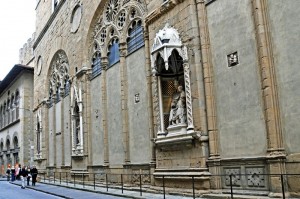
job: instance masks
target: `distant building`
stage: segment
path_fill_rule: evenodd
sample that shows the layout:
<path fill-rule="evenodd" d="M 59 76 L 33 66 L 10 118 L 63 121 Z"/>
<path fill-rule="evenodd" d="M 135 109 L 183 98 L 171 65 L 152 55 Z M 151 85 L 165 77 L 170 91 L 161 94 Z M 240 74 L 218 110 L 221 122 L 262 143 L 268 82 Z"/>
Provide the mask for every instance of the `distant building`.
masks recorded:
<path fill-rule="evenodd" d="M 8 165 L 13 166 L 19 164 L 31 165 L 33 162 L 33 151 L 31 146 L 34 146 L 33 141 L 33 115 L 32 111 L 33 105 L 33 67 L 21 65 L 15 65 L 1 82 L 0 85 L 0 158 L 1 174 L 3 175 Z"/>
<path fill-rule="evenodd" d="M 198 190 L 227 190 L 232 182 L 235 189 L 255 194 L 258 190 L 265 195 L 282 192 L 279 178 L 262 174 L 300 173 L 300 122 L 299 96 L 300 90 L 299 66 L 300 60 L 300 29 L 299 22 L 300 1 L 258 0 L 151 0 L 98 0 L 88 1 L 67 0 L 53 1 L 37 1 L 36 12 L 36 35 L 33 43 L 35 72 L 34 77 L 34 154 L 39 170 L 48 174 L 60 171 L 83 174 L 87 179 L 94 173 L 132 174 L 127 182 L 139 182 L 139 175 L 143 174 L 143 183 L 160 186 L 162 175 L 168 176 L 166 185 L 176 187 L 191 187 L 191 179 L 194 175 Z M 299 193 L 299 178 L 289 176 L 285 179 L 291 193 Z M 179 181 L 178 176 L 185 176 Z M 230 175 L 234 178 L 231 182 Z"/>

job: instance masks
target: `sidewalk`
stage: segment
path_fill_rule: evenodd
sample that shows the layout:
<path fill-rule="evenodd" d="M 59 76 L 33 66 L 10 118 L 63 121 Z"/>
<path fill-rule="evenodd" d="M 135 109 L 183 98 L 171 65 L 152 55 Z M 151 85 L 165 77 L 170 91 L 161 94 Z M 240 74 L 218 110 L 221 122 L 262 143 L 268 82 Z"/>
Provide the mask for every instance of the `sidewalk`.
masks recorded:
<path fill-rule="evenodd" d="M 46 182 L 39 182 L 34 186 L 27 186 L 26 189 L 32 189 L 56 196 L 69 199 L 74 199 L 81 198 L 79 199 L 88 198 L 90 199 L 95 198 L 99 198 L 99 194 L 109 195 L 122 198 L 147 199 L 163 199 L 164 195 L 161 193 L 157 193 L 158 191 L 152 190 L 146 187 L 143 187 L 142 197 L 140 191 L 137 187 L 133 188 L 125 187 L 123 193 L 120 188 L 115 188 L 109 187 L 107 192 L 107 188 L 100 185 L 95 186 L 87 185 L 77 184 L 75 185 L 71 183 L 62 182 L 50 183 Z M 201 193 L 201 196 L 198 192 L 194 195 L 196 199 L 210 199 L 212 198 L 217 199 L 231 199 L 230 194 L 218 193 Z M 171 188 L 166 192 L 165 199 L 193 199 L 192 195 L 190 193 L 188 196 L 183 194 L 183 192 L 173 192 Z M 255 196 L 234 194 L 234 199 L 270 199 L 270 197 L 257 195 Z M 9 183 L 16 185 L 21 186 L 21 181 L 15 181 Z M 290 198 L 291 197 L 286 197 L 287 199 Z"/>
<path fill-rule="evenodd" d="M 68 186 L 65 182 L 61 182 L 61 184 L 56 184 L 40 182 L 33 186 L 28 186 L 25 188 L 31 189 L 64 198 L 69 198 L 92 198 L 91 194 L 95 195 L 95 193 L 115 196 L 123 198 L 146 199 L 160 199 L 164 198 L 163 194 L 157 194 L 153 193 L 143 192 L 141 196 L 139 191 L 124 190 L 122 195 L 122 189 L 109 188 L 108 190 L 104 187 L 95 186 L 95 191 L 93 186 L 85 185 L 86 186 L 75 184 L 75 188 L 73 184 L 68 183 Z M 185 196 L 181 195 L 182 196 L 174 195 L 166 195 L 165 199 L 190 199 L 194 197 Z M 21 186 L 21 181 L 15 181 L 9 183 L 16 185 Z"/>

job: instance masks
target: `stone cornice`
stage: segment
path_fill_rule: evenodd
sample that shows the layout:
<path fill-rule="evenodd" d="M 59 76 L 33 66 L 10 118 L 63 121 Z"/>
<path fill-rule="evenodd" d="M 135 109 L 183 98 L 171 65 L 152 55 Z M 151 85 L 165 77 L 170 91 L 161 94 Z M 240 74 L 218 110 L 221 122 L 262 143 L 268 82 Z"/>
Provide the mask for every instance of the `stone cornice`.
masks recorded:
<path fill-rule="evenodd" d="M 33 50 L 35 50 L 35 49 L 39 43 L 40 42 L 47 31 L 56 17 L 62 6 L 66 1 L 67 0 L 61 0 L 58 5 L 57 7 L 52 14 L 44 27 L 35 41 L 33 45 Z"/>
<path fill-rule="evenodd" d="M 158 8 L 151 12 L 145 19 L 145 24 L 147 25 L 151 24 L 163 15 L 173 9 L 175 6 L 184 1 L 185 0 L 167 0 Z"/>

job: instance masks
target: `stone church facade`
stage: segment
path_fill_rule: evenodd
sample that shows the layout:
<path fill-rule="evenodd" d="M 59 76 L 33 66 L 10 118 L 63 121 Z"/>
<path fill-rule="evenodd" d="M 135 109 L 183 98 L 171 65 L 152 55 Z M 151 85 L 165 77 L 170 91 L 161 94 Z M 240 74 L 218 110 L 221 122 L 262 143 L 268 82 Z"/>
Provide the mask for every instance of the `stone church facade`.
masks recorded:
<path fill-rule="evenodd" d="M 203 190 L 214 190 L 229 189 L 229 175 L 234 176 L 233 185 L 236 189 L 262 192 L 270 195 L 281 192 L 280 178 L 261 174 L 280 174 L 299 173 L 300 149 L 299 119 L 300 113 L 298 106 L 300 89 L 296 85 L 300 84 L 297 67 L 299 50 L 298 1 L 260 0 L 153 0 L 97 0 L 91 1 L 69 0 L 38 0 L 36 8 L 36 26 L 35 41 L 33 45 L 35 69 L 34 76 L 34 136 L 34 159 L 39 169 L 47 173 L 58 172 L 82 173 L 88 178 L 94 173 L 133 174 L 129 181 L 134 181 L 135 175 L 144 174 L 143 182 L 160 186 L 162 176 L 168 176 L 169 185 L 176 187 L 190 187 L 188 179 L 195 176 L 197 188 Z M 285 180 L 291 193 L 299 193 L 297 178 L 289 176 Z"/>

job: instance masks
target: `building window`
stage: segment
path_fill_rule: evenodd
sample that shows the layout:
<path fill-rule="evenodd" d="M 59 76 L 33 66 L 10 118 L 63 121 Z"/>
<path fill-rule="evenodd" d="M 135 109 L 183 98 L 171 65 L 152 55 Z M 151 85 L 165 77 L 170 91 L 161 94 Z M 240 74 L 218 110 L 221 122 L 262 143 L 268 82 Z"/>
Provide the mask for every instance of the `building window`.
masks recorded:
<path fill-rule="evenodd" d="M 134 21 L 131 28 L 129 28 L 128 33 L 129 37 L 127 41 L 128 43 L 128 53 L 131 53 L 135 51 L 145 45 L 144 44 L 143 30 L 141 21 L 139 20 L 138 22 Z"/>
<path fill-rule="evenodd" d="M 53 0 L 53 11 L 56 9 L 59 3 L 59 0 Z"/>
<path fill-rule="evenodd" d="M 41 135 L 40 127 L 40 123 L 38 120 L 37 127 L 37 152 L 39 155 L 41 151 L 40 142 L 40 135 L 41 137 L 40 133 Z M 38 119 L 39 121 L 39 118 Z"/>
<path fill-rule="evenodd" d="M 11 101 L 11 108 L 10 106 L 11 114 L 11 120 L 12 122 L 15 121 L 15 102 L 14 104 L 15 101 L 14 96 L 12 96 Z"/>
<path fill-rule="evenodd" d="M 0 112 L 0 128 L 2 128 L 3 123 L 2 119 L 3 119 L 2 113 L 3 115 L 2 109 L 3 109 L 1 105 Z"/>
<path fill-rule="evenodd" d="M 10 124 L 10 100 L 8 100 L 7 105 L 7 119 L 8 123 L 6 124 Z"/>
<path fill-rule="evenodd" d="M 96 77 L 97 75 L 101 74 L 102 69 L 101 64 L 101 54 L 98 52 L 96 52 L 93 57 L 92 62 L 92 77 Z"/>
<path fill-rule="evenodd" d="M 75 146 L 78 146 L 80 143 L 80 123 L 79 108 L 77 101 L 75 103 L 74 114 L 75 112 L 75 133 L 74 138 Z"/>
<path fill-rule="evenodd" d="M 17 149 L 18 147 L 18 139 L 15 135 L 13 142 L 14 146 L 14 149 Z"/>
<path fill-rule="evenodd" d="M 16 117 L 16 120 L 19 119 L 19 104 L 20 98 L 19 91 L 16 91 L 15 102 Z"/>
<path fill-rule="evenodd" d="M 119 44 L 119 40 L 116 38 L 114 39 L 113 39 L 110 46 L 109 47 L 109 52 L 108 56 L 109 60 L 109 67 L 110 67 L 116 63 L 120 60 Z"/>

